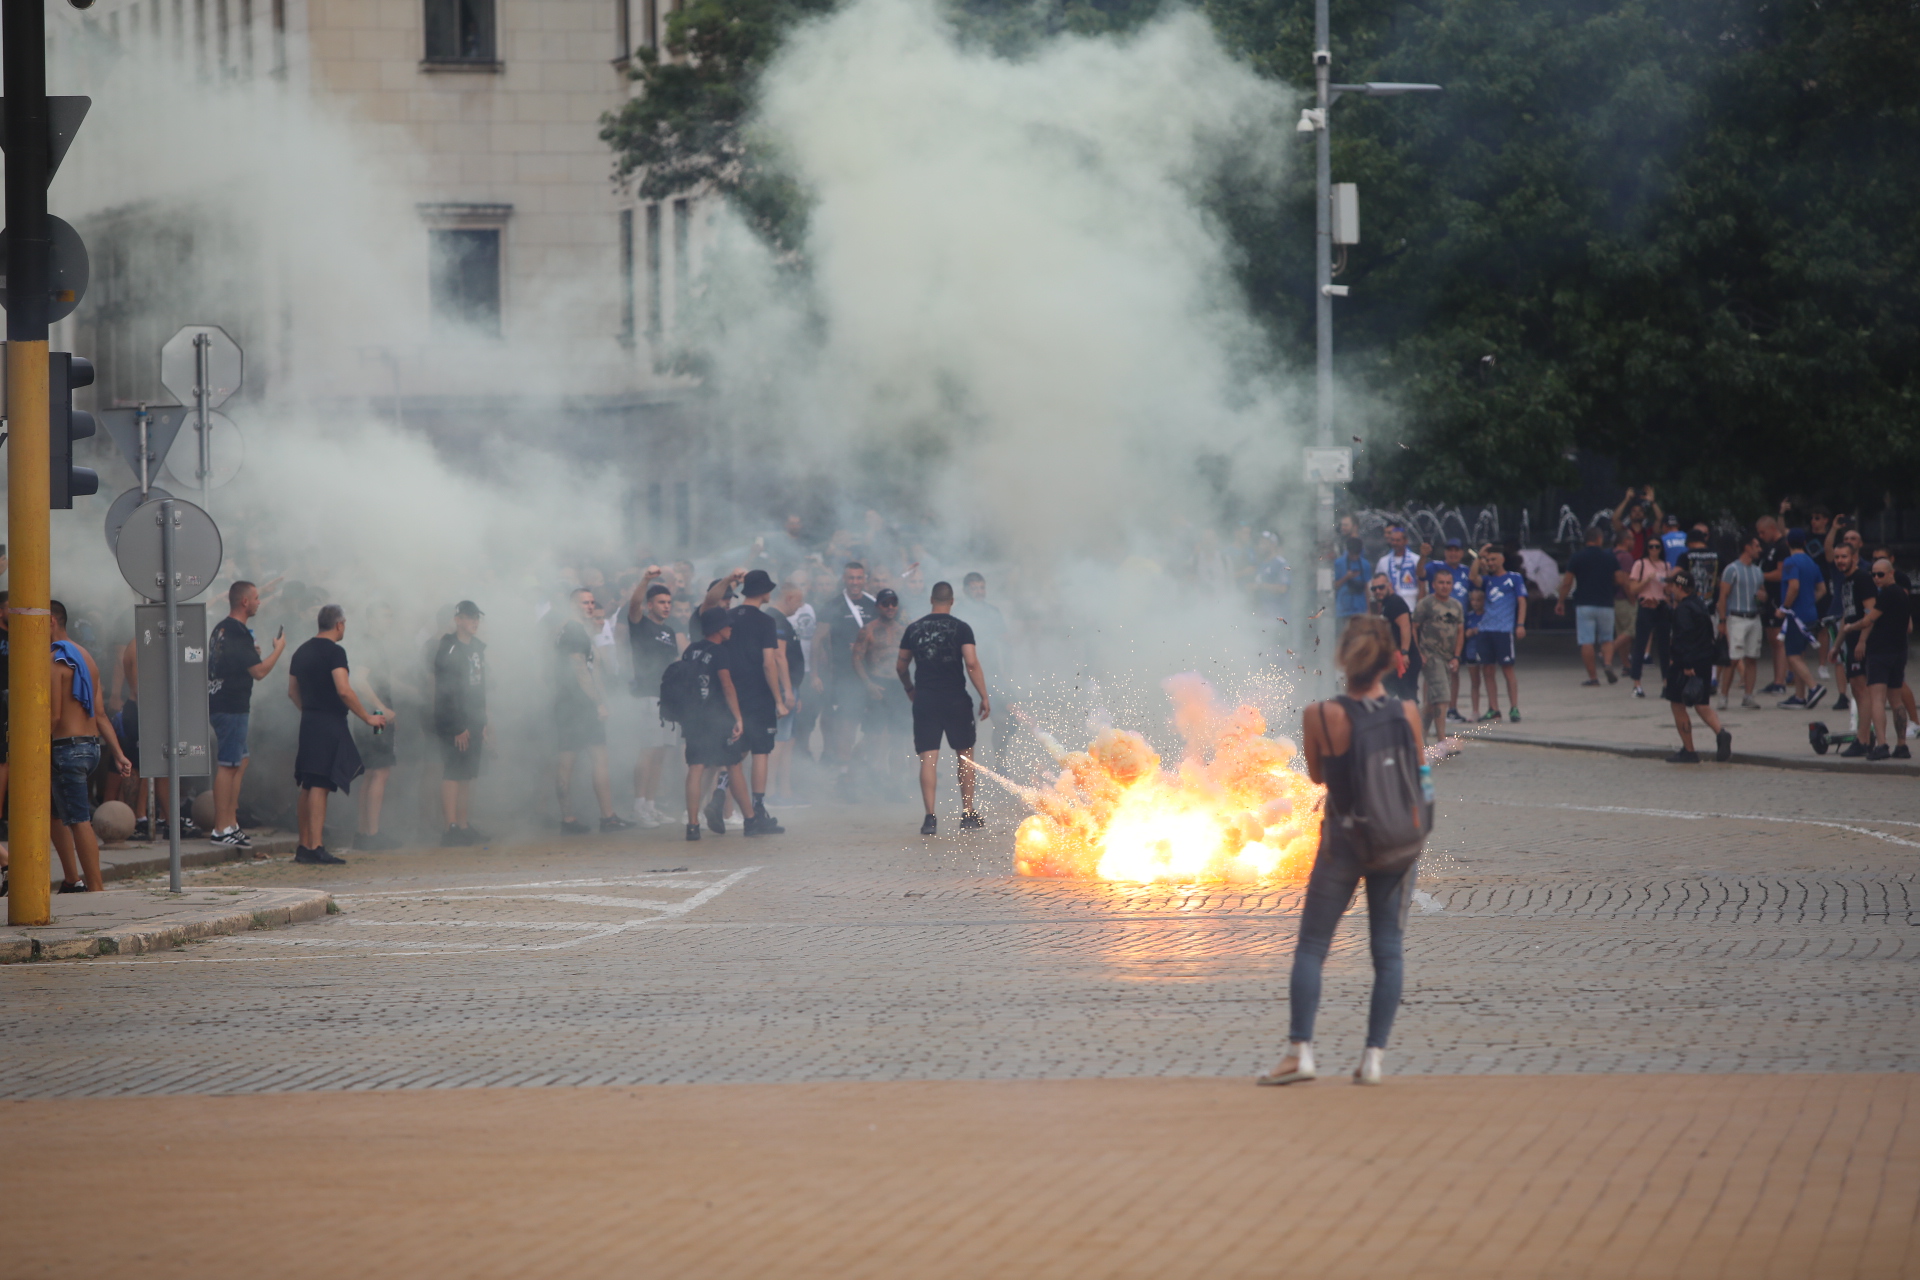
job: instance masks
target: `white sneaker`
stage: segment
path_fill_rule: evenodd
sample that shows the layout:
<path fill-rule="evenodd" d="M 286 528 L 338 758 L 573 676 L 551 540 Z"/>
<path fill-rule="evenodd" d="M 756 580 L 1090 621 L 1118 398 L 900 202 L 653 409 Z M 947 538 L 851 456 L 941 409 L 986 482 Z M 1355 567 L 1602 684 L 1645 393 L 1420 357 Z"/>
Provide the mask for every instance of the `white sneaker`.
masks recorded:
<path fill-rule="evenodd" d="M 1382 1083 L 1384 1072 L 1384 1050 L 1376 1048 L 1366 1048 L 1360 1062 L 1353 1073 L 1352 1080 L 1357 1085 L 1378 1085 Z"/>
<path fill-rule="evenodd" d="M 642 799 L 636 799 L 632 811 L 636 825 L 642 828 L 653 828 L 662 825 L 663 821 L 649 801 Z"/>
<path fill-rule="evenodd" d="M 1288 1053 L 1274 1070 L 1257 1078 L 1256 1085 L 1284 1085 L 1297 1082 L 1311 1081 L 1317 1077 L 1311 1042 L 1295 1042 L 1290 1044 Z"/>

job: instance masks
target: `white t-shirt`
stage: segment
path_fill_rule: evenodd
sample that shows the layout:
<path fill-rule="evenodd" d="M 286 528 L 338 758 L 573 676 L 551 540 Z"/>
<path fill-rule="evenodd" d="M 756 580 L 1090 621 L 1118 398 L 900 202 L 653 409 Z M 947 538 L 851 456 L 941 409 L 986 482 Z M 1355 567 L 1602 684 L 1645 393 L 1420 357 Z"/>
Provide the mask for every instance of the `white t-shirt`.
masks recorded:
<path fill-rule="evenodd" d="M 1421 560 L 1417 551 L 1410 548 L 1400 553 L 1390 552 L 1380 558 L 1376 567 L 1376 573 L 1386 575 L 1394 591 L 1411 607 L 1417 603 L 1419 571 Z"/>

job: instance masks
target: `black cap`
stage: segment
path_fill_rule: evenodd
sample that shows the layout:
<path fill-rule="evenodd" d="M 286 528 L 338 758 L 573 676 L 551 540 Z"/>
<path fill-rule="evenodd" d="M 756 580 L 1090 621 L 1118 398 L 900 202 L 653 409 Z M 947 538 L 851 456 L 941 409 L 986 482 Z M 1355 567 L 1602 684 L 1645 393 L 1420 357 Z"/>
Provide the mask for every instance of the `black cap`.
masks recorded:
<path fill-rule="evenodd" d="M 700 617 L 703 637 L 715 635 L 731 626 L 732 618 L 728 610 L 717 607 L 703 611 Z"/>
<path fill-rule="evenodd" d="M 1667 576 L 1666 581 L 1686 594 L 1692 594 L 1695 588 L 1694 582 L 1691 574 L 1684 570 L 1676 570 Z"/>
<path fill-rule="evenodd" d="M 455 617 L 479 618 L 484 616 L 482 611 L 475 602 L 468 600 L 462 600 L 455 606 L 454 613 Z"/>
<path fill-rule="evenodd" d="M 765 570 L 756 568 L 747 572 L 742 585 L 743 596 L 750 598 L 770 594 L 775 586 L 773 578 Z"/>
<path fill-rule="evenodd" d="M 890 588 L 884 588 L 875 597 L 877 605 L 898 605 L 899 601 L 898 593 Z"/>

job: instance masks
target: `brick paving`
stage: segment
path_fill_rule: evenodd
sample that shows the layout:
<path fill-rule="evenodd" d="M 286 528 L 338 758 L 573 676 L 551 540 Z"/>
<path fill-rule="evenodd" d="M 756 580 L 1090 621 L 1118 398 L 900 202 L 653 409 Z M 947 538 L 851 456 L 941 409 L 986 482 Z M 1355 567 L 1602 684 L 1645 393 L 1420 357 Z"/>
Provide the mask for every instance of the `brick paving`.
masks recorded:
<path fill-rule="evenodd" d="M 1298 889 L 1196 889 L 1023 881 L 1006 874 L 1010 821 L 978 837 L 919 841 L 906 805 L 867 812 L 828 806 L 794 813 L 780 840 L 711 839 L 689 846 L 672 827 L 623 840 L 358 856 L 338 872 L 276 863 L 204 872 L 242 885 L 313 884 L 336 894 L 343 913 L 289 928 L 202 942 L 170 955 L 11 967 L 0 975 L 0 1028 L 15 1064 L 0 1080 L 0 1097 L 521 1085 L 1248 1076 L 1285 1034 L 1285 983 Z M 1901 780 L 1728 768 L 1711 777 L 1624 759 L 1479 744 L 1441 769 L 1442 817 L 1411 928 L 1409 982 L 1390 1065 L 1403 1074 L 1911 1070 L 1920 1059 L 1913 980 L 1920 819 Z M 1368 976 L 1361 920 L 1343 929 L 1330 965 L 1320 1038 L 1334 1062 L 1357 1052 Z"/>
<path fill-rule="evenodd" d="M 135 1271 L 144 1276 L 439 1274 L 473 1277 L 580 1274 L 756 1280 L 763 1276 L 870 1278 L 1374 1276 L 1469 1277 L 1894 1278 L 1920 1270 L 1920 1077 L 1910 1075 L 1412 1077 L 1369 1091 L 1328 1080 L 1278 1091 L 1211 1080 L 962 1081 L 337 1093 L 10 1102 L 4 1112 L 13 1159 L 0 1163 L 0 1201 L 10 1209 L 6 1275 L 28 1277 Z"/>

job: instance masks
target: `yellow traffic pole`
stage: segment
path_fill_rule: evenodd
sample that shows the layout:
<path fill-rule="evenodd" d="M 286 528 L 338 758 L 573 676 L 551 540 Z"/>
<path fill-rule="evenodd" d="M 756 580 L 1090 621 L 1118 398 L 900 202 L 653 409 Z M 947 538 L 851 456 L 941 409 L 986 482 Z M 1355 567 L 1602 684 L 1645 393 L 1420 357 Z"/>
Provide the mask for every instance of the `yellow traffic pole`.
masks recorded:
<path fill-rule="evenodd" d="M 49 370 L 48 342 L 43 340 L 6 342 L 8 490 L 9 769 L 8 788 L 10 873 L 8 924 L 43 925 L 50 921 L 51 661 L 50 577 Z"/>

